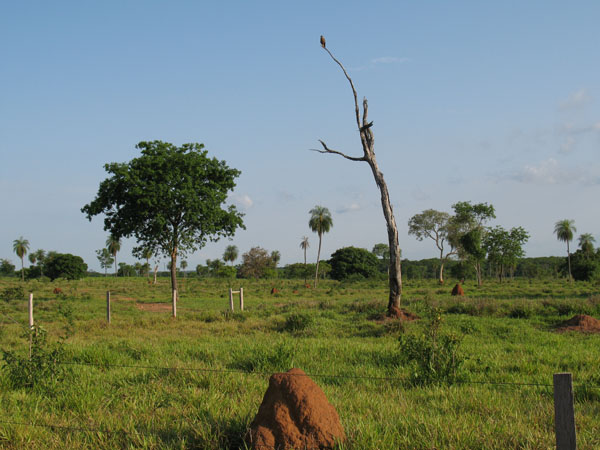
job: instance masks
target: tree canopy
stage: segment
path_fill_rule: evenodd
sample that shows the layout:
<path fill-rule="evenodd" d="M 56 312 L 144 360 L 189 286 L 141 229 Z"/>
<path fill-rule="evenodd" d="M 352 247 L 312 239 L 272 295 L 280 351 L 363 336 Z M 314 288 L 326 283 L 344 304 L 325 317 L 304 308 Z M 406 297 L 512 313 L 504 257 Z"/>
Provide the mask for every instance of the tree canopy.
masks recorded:
<path fill-rule="evenodd" d="M 332 268 L 331 275 L 332 279 L 340 280 L 352 277 L 368 278 L 377 276 L 379 272 L 379 259 L 372 253 L 365 249 L 353 247 L 346 247 L 337 250 L 333 253 L 329 262 Z"/>
<path fill-rule="evenodd" d="M 134 236 L 138 244 L 134 249 L 134 255 L 141 256 L 145 249 L 151 249 L 154 254 L 163 254 L 171 258 L 171 273 L 172 289 L 177 290 L 176 271 L 176 257 L 201 248 L 209 241 L 215 241 L 222 237 L 232 236 L 238 227 L 244 228 L 242 216 L 234 206 L 223 207 L 229 193 L 235 186 L 235 180 L 242 172 L 227 166 L 225 161 L 209 158 L 203 144 L 189 143 L 178 147 L 170 143 L 158 141 L 140 142 L 136 147 L 141 150 L 141 156 L 126 163 L 110 163 L 105 165 L 105 169 L 111 176 L 101 182 L 96 198 L 81 209 L 90 221 L 94 215 L 105 214 L 104 229 L 117 238 Z"/>

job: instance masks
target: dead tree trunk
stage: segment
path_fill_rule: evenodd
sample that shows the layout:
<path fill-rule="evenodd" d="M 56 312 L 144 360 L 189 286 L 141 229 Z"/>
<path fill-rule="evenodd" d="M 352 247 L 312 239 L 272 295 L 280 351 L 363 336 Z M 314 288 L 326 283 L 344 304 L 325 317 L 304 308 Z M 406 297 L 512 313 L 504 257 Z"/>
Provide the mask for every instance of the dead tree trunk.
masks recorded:
<path fill-rule="evenodd" d="M 357 95 L 353 82 L 344 67 L 325 46 L 325 40 L 321 39 L 321 45 L 334 61 L 339 65 L 350 85 L 354 96 L 356 122 L 359 130 L 363 153 L 362 157 L 352 157 L 338 151 L 329 148 L 324 141 L 320 140 L 323 150 L 314 150 L 321 153 L 337 154 L 349 160 L 366 162 L 371 168 L 375 181 L 380 192 L 383 213 L 386 221 L 390 253 L 389 268 L 389 289 L 388 314 L 392 312 L 393 308 L 399 308 L 401 300 L 402 287 L 400 249 L 397 228 L 387 187 L 383 175 L 378 167 L 374 151 L 374 138 L 371 128 L 374 122 L 368 122 L 368 104 L 365 97 L 363 103 L 362 119 L 360 113 Z"/>

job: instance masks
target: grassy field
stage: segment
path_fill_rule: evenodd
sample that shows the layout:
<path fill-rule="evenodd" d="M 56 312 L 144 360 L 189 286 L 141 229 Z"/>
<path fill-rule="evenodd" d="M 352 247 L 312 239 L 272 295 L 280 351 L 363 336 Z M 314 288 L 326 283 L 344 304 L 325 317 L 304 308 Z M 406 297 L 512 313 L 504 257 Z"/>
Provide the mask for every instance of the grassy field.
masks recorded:
<path fill-rule="evenodd" d="M 8 298 L 0 301 L 0 348 L 24 358 L 28 353 L 26 292 L 34 292 L 35 322 L 47 331 L 47 348 L 62 348 L 59 379 L 33 377 L 33 386 L 17 386 L 10 377 L 10 364 L 5 363 L 0 373 L 0 449 L 244 448 L 243 437 L 261 402 L 271 373 L 297 367 L 312 375 L 337 410 L 349 439 L 341 449 L 554 449 L 552 374 L 565 371 L 573 372 L 579 449 L 600 449 L 600 335 L 555 332 L 558 323 L 580 312 L 600 318 L 600 287 L 584 282 L 514 280 L 500 284 L 489 280 L 480 288 L 467 282 L 465 299 L 450 298 L 451 285 L 440 286 L 433 281 L 405 282 L 402 306 L 420 316 L 422 320 L 403 322 L 380 320 L 388 299 L 385 282 L 340 283 L 326 280 L 316 289 L 306 289 L 301 281 L 235 281 L 234 287 L 243 286 L 246 312 L 228 312 L 228 283 L 220 280 L 182 280 L 177 320 L 172 318 L 167 303 L 159 310 L 170 297 L 169 281 L 161 278 L 155 287 L 142 278 L 118 279 L 108 277 L 71 281 L 21 283 L 15 279 L 0 279 L 0 293 Z M 415 384 L 415 366 L 405 360 L 399 339 L 424 335 L 439 311 L 441 315 L 441 331 L 460 340 L 459 355 L 464 361 L 454 383 Z M 112 324 L 106 324 L 105 291 L 112 291 Z M 7 290 L 14 288 L 23 290 L 18 301 Z M 272 286 L 281 292 L 271 296 Z"/>

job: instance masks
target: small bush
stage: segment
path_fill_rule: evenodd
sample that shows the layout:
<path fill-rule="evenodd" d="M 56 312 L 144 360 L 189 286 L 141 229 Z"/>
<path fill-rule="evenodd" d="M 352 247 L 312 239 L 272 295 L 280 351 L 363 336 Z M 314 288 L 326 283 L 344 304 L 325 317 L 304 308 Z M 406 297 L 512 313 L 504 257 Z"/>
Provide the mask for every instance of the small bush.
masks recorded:
<path fill-rule="evenodd" d="M 305 330 L 309 328 L 313 325 L 314 321 L 313 317 L 309 315 L 305 314 L 297 313 L 293 313 L 288 316 L 283 326 L 283 330 L 291 332 L 301 331 Z"/>
<path fill-rule="evenodd" d="M 291 342 L 283 341 L 272 347 L 258 347 L 249 352 L 245 350 L 241 353 L 241 357 L 237 357 L 236 359 L 229 367 L 243 370 L 247 372 L 277 372 L 286 371 L 293 367 L 294 355 L 296 350 Z"/>
<path fill-rule="evenodd" d="M 400 345 L 400 354 L 402 359 L 410 364 L 412 369 L 410 376 L 411 383 L 415 385 L 427 385 L 439 383 L 446 383 L 451 384 L 457 380 L 459 376 L 458 372 L 464 361 L 458 350 L 461 342 L 459 338 L 452 334 L 441 334 L 442 315 L 440 308 L 431 308 L 430 313 L 430 318 L 422 335 L 401 335 L 399 339 Z"/>
<path fill-rule="evenodd" d="M 14 352 L 2 350 L 2 357 L 4 364 L 2 369 L 6 372 L 9 385 L 15 389 L 22 388 L 47 387 L 61 380 L 66 372 L 64 368 L 61 364 L 64 356 L 64 350 L 61 344 L 50 346 L 46 340 L 46 331 L 38 326 L 36 326 L 29 331 L 29 336 L 31 340 L 30 356 L 21 356 Z"/>
<path fill-rule="evenodd" d="M 531 317 L 532 315 L 532 309 L 526 305 L 516 305 L 512 307 L 511 308 L 508 313 L 508 317 L 513 318 L 522 318 L 527 319 Z"/>
<path fill-rule="evenodd" d="M 23 288 L 19 287 L 9 287 L 4 289 L 0 295 L 0 298 L 7 302 L 13 300 L 25 300 L 25 292 Z"/>

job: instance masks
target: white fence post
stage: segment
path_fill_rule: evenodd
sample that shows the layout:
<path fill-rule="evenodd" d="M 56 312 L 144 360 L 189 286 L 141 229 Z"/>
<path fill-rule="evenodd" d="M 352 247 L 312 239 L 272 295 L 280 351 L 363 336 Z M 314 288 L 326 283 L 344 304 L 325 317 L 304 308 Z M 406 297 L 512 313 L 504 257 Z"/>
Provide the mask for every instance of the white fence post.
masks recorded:
<path fill-rule="evenodd" d="M 31 330 L 34 326 L 33 311 L 33 293 L 29 293 L 28 307 L 29 317 L 29 327 Z"/>
<path fill-rule="evenodd" d="M 233 295 L 233 291 L 230 287 L 229 289 L 229 299 L 230 307 L 231 311 L 234 311 Z"/>
<path fill-rule="evenodd" d="M 240 310 L 243 311 L 244 309 L 244 302 L 243 293 L 243 289 L 244 288 L 240 287 Z"/>
<path fill-rule="evenodd" d="M 106 316 L 108 324 L 112 323 L 111 322 L 111 318 L 110 299 L 110 291 L 107 291 L 106 294 Z"/>
<path fill-rule="evenodd" d="M 556 441 L 556 446 L 557 450 L 576 450 L 576 434 L 574 413 L 572 377 L 572 373 L 558 373 L 553 375 L 554 387 L 555 427 Z"/>
<path fill-rule="evenodd" d="M 177 290 L 173 290 L 172 296 L 173 294 L 172 303 L 172 315 L 175 319 L 177 315 L 177 305 L 176 307 L 177 301 Z"/>

